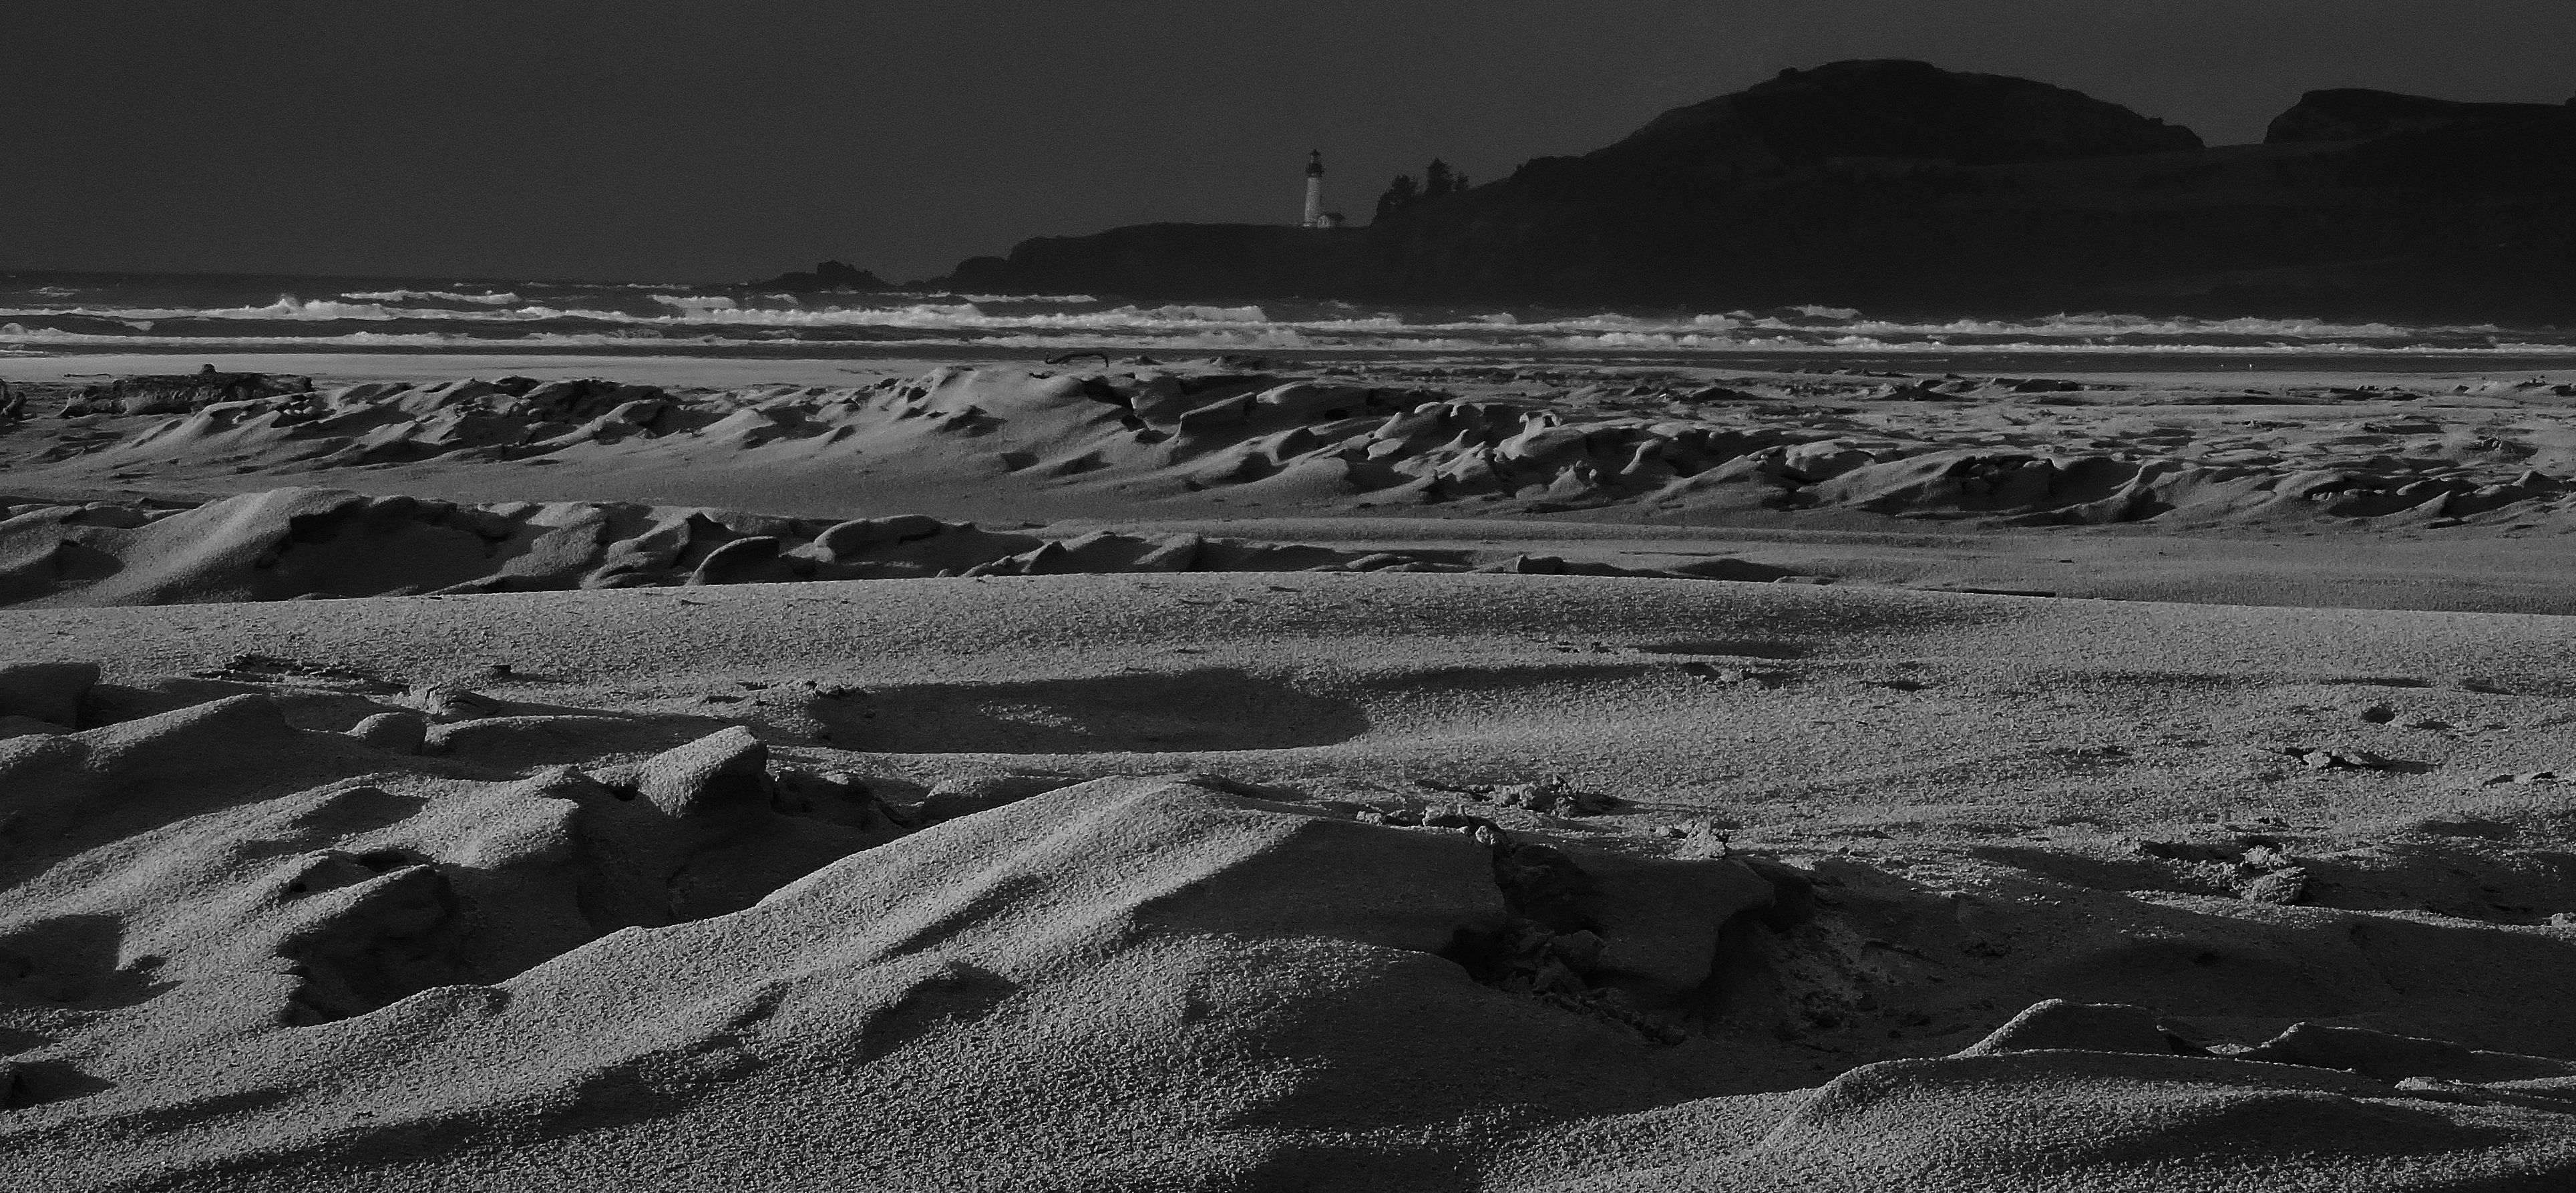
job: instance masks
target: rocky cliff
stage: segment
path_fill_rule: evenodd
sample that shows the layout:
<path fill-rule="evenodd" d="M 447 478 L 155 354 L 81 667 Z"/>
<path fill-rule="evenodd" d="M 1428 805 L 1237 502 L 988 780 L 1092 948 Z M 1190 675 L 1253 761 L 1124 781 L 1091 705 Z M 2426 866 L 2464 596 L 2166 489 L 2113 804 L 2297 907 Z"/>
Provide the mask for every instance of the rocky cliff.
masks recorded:
<path fill-rule="evenodd" d="M 2296 106 L 2273 121 L 2266 134 L 2266 144 L 2367 140 L 2404 132 L 2440 131 L 2480 125 L 2541 122 L 2566 118 L 2576 100 L 2567 105 L 2459 102 L 2366 89 L 2335 89 L 2308 92 Z"/>
<path fill-rule="evenodd" d="M 2206 148 L 2192 132 L 2059 87 L 1908 62 L 1849 62 L 1788 73 L 1742 92 L 1667 112 L 1621 142 L 1579 157 L 1535 159 L 1499 182 L 1415 204 L 1370 228 L 1332 234 L 1268 226 L 1157 225 L 1023 243 L 1008 257 L 969 261 L 951 280 L 973 290 L 1078 290 L 1171 298 L 1330 295 L 1388 300 L 1731 304 L 1834 303 L 1880 309 L 2026 311 L 2094 306 L 2204 313 L 2576 319 L 2576 299 L 2562 281 L 2576 265 L 2576 107 L 2464 104 L 2371 92 L 2314 92 L 2281 119 L 2267 145 Z"/>

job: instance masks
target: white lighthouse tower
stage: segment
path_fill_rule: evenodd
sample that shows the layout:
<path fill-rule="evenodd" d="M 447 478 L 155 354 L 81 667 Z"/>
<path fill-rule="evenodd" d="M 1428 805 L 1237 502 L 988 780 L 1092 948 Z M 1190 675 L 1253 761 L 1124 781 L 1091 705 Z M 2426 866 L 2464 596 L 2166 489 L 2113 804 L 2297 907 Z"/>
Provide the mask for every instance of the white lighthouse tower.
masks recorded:
<path fill-rule="evenodd" d="M 1301 226 L 1309 228 L 1338 228 L 1344 223 L 1342 213 L 1324 211 L 1323 204 L 1324 167 L 1322 163 L 1320 150 L 1312 150 L 1306 172 L 1305 198 Z"/>

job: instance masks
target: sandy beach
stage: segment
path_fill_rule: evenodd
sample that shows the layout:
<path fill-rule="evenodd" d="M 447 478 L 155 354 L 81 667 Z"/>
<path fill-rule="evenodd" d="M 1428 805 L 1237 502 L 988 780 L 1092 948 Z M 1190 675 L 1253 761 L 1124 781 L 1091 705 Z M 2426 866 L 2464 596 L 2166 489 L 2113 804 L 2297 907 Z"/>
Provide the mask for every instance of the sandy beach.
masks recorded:
<path fill-rule="evenodd" d="M 1187 361 L 1112 369 L 986 362 L 357 355 L 216 358 L 222 368 L 311 378 L 328 393 L 363 380 L 413 387 L 340 404 L 319 424 L 302 407 L 197 418 L 138 442 L 168 418 L 110 407 L 11 437 L 6 499 L 70 502 L 211 498 L 295 486 L 471 503 L 601 503 L 726 510 L 815 521 L 916 514 L 1053 537 L 1190 534 L 1328 546 L 1356 555 L 1405 548 L 1489 563 L 1528 554 L 1645 571 L 1736 559 L 1776 578 L 2143 600 L 2564 614 L 2571 495 L 2560 477 L 2576 467 L 2576 372 L 2318 369 L 2103 371 L 2050 376 L 1904 373 L 1877 359 L 1826 372 L 1762 372 L 1648 363 L 1429 361 L 1408 357 Z M 624 402 L 611 387 L 524 403 L 500 394 L 492 418 L 462 424 L 427 414 L 465 377 L 551 382 L 598 378 L 680 405 L 686 434 L 584 425 Z M 0 375 L 61 404 L 96 374 L 170 370 L 179 357 L 62 357 L 0 362 Z M 1143 385 L 1170 389 L 1144 398 L 1182 437 L 1121 425 Z M 1048 395 L 1084 376 L 1129 398 L 1058 401 Z M 1304 408 L 1223 404 L 1289 391 Z"/>
<path fill-rule="evenodd" d="M 223 358 L 311 379 L 252 396 L 60 376 L 152 362 L 57 357 L 0 363 L 36 417 L 0 430 L 0 1011 L 7 1187 L 37 1190 L 448 1188 L 2044 1189 L 2555 1188 L 2576 1168 L 2576 1043 L 2552 1008 L 2576 973 L 2576 686 L 2567 574 L 2576 375 L 2386 372 L 1818 373 L 1538 360 L 1043 362 Z"/>
<path fill-rule="evenodd" d="M 12 5 L 0 27 L 0 654 L 0 1193 L 2561 1193 L 2576 1189 L 2576 136 L 2569 0 L 1669 4 L 622 4 Z"/>

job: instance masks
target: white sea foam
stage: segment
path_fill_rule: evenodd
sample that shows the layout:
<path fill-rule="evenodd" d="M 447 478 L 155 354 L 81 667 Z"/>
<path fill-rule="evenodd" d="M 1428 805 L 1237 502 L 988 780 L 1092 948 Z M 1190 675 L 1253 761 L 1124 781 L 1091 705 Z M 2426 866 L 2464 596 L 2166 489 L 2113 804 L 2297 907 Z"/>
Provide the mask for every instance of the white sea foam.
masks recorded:
<path fill-rule="evenodd" d="M 341 294 L 341 298 L 365 302 L 390 303 L 440 301 L 495 306 L 511 305 L 522 302 L 521 296 L 514 292 L 470 294 L 447 291 L 397 290 L 377 292 L 356 292 Z"/>
<path fill-rule="evenodd" d="M 309 320 L 388 319 L 403 317 L 377 302 L 354 303 L 324 300 L 307 301 L 288 294 L 265 306 L 220 308 L 108 308 L 88 307 L 16 309 L 0 310 L 0 317 L 64 316 L 69 315 L 118 320 L 222 319 L 227 320 Z M 471 317 L 472 312 L 433 311 L 425 313 L 439 317 Z"/>
<path fill-rule="evenodd" d="M 655 294 L 650 297 L 654 302 L 687 311 L 736 310 L 740 305 L 735 299 L 719 296 L 707 296 Z"/>
<path fill-rule="evenodd" d="M 1346 339 L 1313 336 L 1288 325 L 1174 332 L 1145 339 L 1097 330 L 1070 330 L 1053 334 L 924 335 L 890 342 L 800 338 L 791 329 L 769 329 L 755 340 L 716 334 L 683 335 L 635 328 L 590 332 L 539 332 L 503 338 L 459 332 L 350 332 L 331 335 L 250 335 L 232 336 L 108 334 L 28 327 L 14 322 L 0 325 L 0 350 L 23 351 L 30 346 L 270 349 L 434 349 L 477 348 L 508 350 L 616 347 L 678 353 L 751 344 L 801 347 L 824 353 L 847 349 L 965 348 L 1258 351 L 1366 351 L 1420 353 L 1553 353 L 1608 355 L 1693 353 L 1745 355 L 1843 353 L 1866 355 L 2136 353 L 2249 357 L 2319 354 L 2515 355 L 2576 357 L 2576 345 L 2510 341 L 2480 348 L 2321 342 L 2218 345 L 2194 344 L 2076 344 L 2047 340 L 2017 340 L 1963 345 L 1848 335 L 1802 337 L 1793 335 L 1735 336 L 1612 332 L 1509 339 L 1400 335 Z"/>
<path fill-rule="evenodd" d="M 2026 320 L 1893 321 L 1862 318 L 1842 308 L 1800 307 L 1794 319 L 1744 312 L 1666 316 L 1615 313 L 1533 318 L 1501 312 L 1419 323 L 1391 313 L 1352 318 L 1275 320 L 1260 306 L 1177 305 L 998 314 L 984 308 L 998 300 L 845 306 L 746 306 L 733 297 L 655 293 L 648 297 L 665 312 L 651 313 L 532 304 L 509 307 L 518 294 L 467 296 L 431 291 L 388 291 L 341 296 L 369 301 L 306 300 L 289 294 L 263 306 L 192 308 L 49 307 L 0 310 L 0 317 L 84 316 L 114 320 L 353 321 L 429 320 L 459 322 L 583 321 L 644 326 L 835 327 L 931 330 L 1114 330 L 1146 334 L 1247 326 L 1290 328 L 1306 333 L 1459 334 L 1530 337 L 1600 334 L 1687 338 L 1749 331 L 1945 341 L 1960 337 L 2080 341 L 2149 337 L 2230 341 L 2253 337 L 2297 341 L 2357 341 L 2503 334 L 2493 326 L 2408 329 L 2384 323 L 2340 324 L 2311 319 L 2208 320 L 2091 313 Z M 462 299 L 483 309 L 463 310 L 391 305 L 398 297 L 415 300 Z"/>
<path fill-rule="evenodd" d="M 986 294 L 959 294 L 931 291 L 883 291 L 876 294 L 877 298 L 914 300 L 945 299 L 968 303 L 1051 305 L 1074 305 L 1096 303 L 1103 300 L 1087 294 L 1045 295 Z"/>
<path fill-rule="evenodd" d="M 974 303 L 1009 303 L 1073 305 L 1094 303 L 1102 301 L 1095 296 L 1084 294 L 1065 295 L 957 295 L 961 300 Z"/>
<path fill-rule="evenodd" d="M 459 347 L 512 348 L 516 347 L 717 346 L 740 342 L 716 337 L 666 337 L 634 332 L 571 333 L 536 333 L 503 339 L 444 332 L 351 332 L 334 335 L 228 336 L 120 335 L 29 328 L 14 322 L 0 325 L 0 346 L 27 344 L 90 347 L 168 347 L 254 349 L 277 348 L 404 348 L 441 349 Z"/>
<path fill-rule="evenodd" d="M 273 343 L 306 339 L 348 345 L 346 336 L 229 335 L 198 326 L 194 336 L 173 336 L 171 322 L 377 323 L 399 321 L 419 327 L 420 344 L 797 343 L 880 349 L 912 344 L 1106 348 L 1194 347 L 1299 350 L 1722 353 L 1809 352 L 2289 352 L 2344 351 L 2576 353 L 2576 343 L 2554 343 L 2491 326 L 2411 327 L 2305 319 L 2203 319 L 2088 312 L 2029 319 L 1892 320 L 1822 305 L 1721 313 L 1375 312 L 1339 302 L 1281 308 L 1205 304 L 1086 306 L 1084 296 L 872 295 L 862 301 L 685 293 L 681 287 L 554 286 L 555 302 L 525 301 L 520 291 L 475 295 L 446 290 L 359 291 L 317 301 L 286 294 L 266 305 L 186 308 L 39 305 L 0 312 L 38 325 L 13 324 L 16 338 L 87 336 L 53 343 L 143 343 L 146 337 L 45 325 L 71 317 L 111 321 L 184 344 Z"/>

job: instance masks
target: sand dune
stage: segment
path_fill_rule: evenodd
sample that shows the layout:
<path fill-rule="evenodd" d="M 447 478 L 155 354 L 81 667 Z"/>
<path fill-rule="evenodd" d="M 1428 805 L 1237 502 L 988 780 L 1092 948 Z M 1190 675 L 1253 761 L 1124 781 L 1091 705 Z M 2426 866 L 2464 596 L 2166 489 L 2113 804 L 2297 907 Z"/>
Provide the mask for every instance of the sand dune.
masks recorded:
<path fill-rule="evenodd" d="M 1794 574 L 1786 569 L 1708 558 L 1661 569 L 1625 568 L 1517 553 L 1490 560 L 1462 550 L 1371 551 L 1263 543 L 1179 533 L 1151 538 L 1099 531 L 1059 539 L 991 530 L 917 515 L 843 521 L 782 518 L 736 512 L 585 503 L 523 503 L 479 506 L 313 489 L 280 489 L 190 505 L 182 501 L 0 505 L 0 604 L 154 604 L 821 580 L 1083 573 L 1227 571 L 1468 571 L 1766 579 Z"/>
<path fill-rule="evenodd" d="M 2576 1178 L 2576 1032 L 2556 1010 L 2576 978 L 2576 646 L 2562 618 L 2426 608 L 2564 609 L 2569 399 L 2550 378 L 2087 376 L 2080 380 L 1361 362 L 1297 368 L 1240 360 L 1088 370 L 891 366 L 843 385 L 657 386 L 577 379 L 209 385 L 197 377 L 40 391 L 36 417 L 0 435 L 0 1145 L 8 1190 L 573 1188 L 1240 1189 L 2552 1189 Z M 1974 588 L 2200 601 L 2028 599 Z"/>
<path fill-rule="evenodd" d="M 69 718 L 0 743 L 12 1108 L 0 1125 L 27 1188 L 612 1187 L 687 1178 L 738 1187 L 1963 1188 L 2295 1187 L 2547 1188 L 2576 1171 L 2565 1026 L 2531 1012 L 2576 978 L 2565 913 L 2570 646 L 2557 618 L 2205 608 L 1610 578 L 1332 573 L 1016 577 L 13 612 L 0 653 L 37 658 L 77 640 L 99 666 L 0 672 L 0 713 Z"/>
<path fill-rule="evenodd" d="M 722 472 L 697 482 L 872 501 L 910 493 L 939 515 L 967 489 L 1005 489 L 1063 513 L 1162 504 L 1377 509 L 1467 506 L 1494 514 L 1616 509 L 1667 522 L 1857 514 L 2003 525 L 2162 524 L 2564 522 L 2576 460 L 2575 389 L 2545 379 L 2421 389 L 2317 385 L 2255 391 L 2043 379 L 1891 376 L 1737 376 L 1418 367 L 1375 378 L 1343 369 L 1303 377 L 1211 367 L 1094 373 L 946 367 L 853 389 L 779 387 L 697 394 L 603 381 L 382 383 L 210 404 L 148 424 L 86 415 L 25 453 L 12 473 L 30 484 L 150 483 L 242 488 L 242 477 L 374 470 L 369 485 L 409 485 L 466 470 L 512 497 L 624 495 L 674 474 Z M 548 476 L 493 478 L 493 464 L 542 467 Z M 137 393 L 123 402 L 163 410 L 164 397 Z"/>

